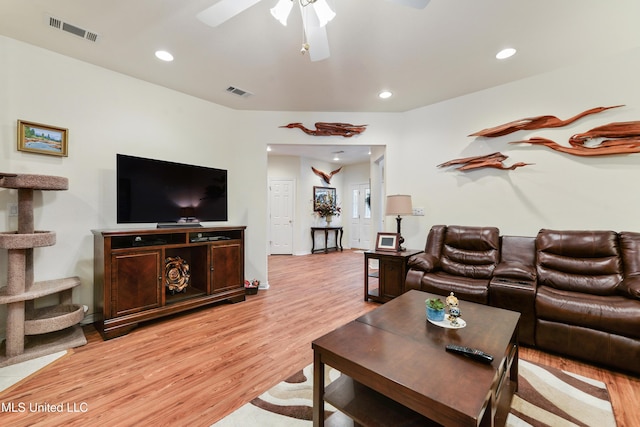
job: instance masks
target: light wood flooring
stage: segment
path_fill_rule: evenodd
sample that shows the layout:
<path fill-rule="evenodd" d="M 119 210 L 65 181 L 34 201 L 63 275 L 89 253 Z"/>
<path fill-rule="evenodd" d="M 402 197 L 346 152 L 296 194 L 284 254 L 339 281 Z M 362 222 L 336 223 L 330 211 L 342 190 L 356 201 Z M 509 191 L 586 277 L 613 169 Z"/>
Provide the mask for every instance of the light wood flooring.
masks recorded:
<path fill-rule="evenodd" d="M 0 413 L 0 425 L 23 426 L 208 426 L 312 362 L 311 341 L 379 305 L 363 299 L 363 254 L 350 251 L 296 257 L 288 256 L 269 257 L 269 290 L 262 290 L 244 302 L 201 309 L 142 325 L 124 337 L 103 341 L 92 326 L 84 328 L 89 344 L 70 351 L 68 355 L 1 394 L 0 399 L 5 410 Z M 609 389 L 619 427 L 640 426 L 640 379 L 529 349 L 523 348 L 520 357 L 537 362 L 558 367 L 605 382 Z M 61 403 L 65 412 L 31 411 L 32 405 L 50 408 Z M 12 402 L 17 412 L 6 412 Z M 22 404 L 26 411 L 19 412 Z"/>

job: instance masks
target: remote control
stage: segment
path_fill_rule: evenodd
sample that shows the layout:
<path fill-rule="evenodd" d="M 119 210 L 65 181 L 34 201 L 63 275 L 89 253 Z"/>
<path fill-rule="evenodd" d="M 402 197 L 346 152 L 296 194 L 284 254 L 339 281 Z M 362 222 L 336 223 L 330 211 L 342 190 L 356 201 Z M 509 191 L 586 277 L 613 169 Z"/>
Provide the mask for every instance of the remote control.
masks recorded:
<path fill-rule="evenodd" d="M 445 347 L 447 351 L 454 352 L 484 363 L 490 363 L 493 361 L 493 357 L 489 354 L 485 353 L 480 350 L 453 344 L 449 344 Z"/>

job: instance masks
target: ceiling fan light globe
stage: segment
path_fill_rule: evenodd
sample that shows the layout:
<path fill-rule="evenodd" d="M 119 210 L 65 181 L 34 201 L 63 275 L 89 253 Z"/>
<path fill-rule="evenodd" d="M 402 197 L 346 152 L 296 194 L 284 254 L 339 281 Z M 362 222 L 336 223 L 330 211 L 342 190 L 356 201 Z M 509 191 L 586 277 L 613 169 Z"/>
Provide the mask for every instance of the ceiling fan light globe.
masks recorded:
<path fill-rule="evenodd" d="M 270 9 L 270 11 L 273 17 L 280 22 L 283 26 L 287 26 L 287 20 L 293 5 L 293 0 L 280 0 L 274 7 Z"/>
<path fill-rule="evenodd" d="M 334 18 L 336 14 L 329 6 L 325 0 L 316 0 L 313 4 L 314 11 L 315 11 L 319 21 L 320 27 L 323 27 Z"/>

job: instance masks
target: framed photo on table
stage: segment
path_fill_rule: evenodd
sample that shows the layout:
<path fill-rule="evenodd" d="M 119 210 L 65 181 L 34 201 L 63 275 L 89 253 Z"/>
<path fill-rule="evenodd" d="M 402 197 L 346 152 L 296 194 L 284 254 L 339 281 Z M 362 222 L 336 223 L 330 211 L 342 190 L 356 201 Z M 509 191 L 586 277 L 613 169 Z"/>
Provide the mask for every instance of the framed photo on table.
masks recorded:
<path fill-rule="evenodd" d="M 376 240 L 376 244 L 375 251 L 384 251 L 397 252 L 399 247 L 399 234 L 397 233 L 378 232 Z"/>
<path fill-rule="evenodd" d="M 26 121 L 18 120 L 18 132 L 17 149 L 21 151 L 65 157 L 68 155 L 68 129 Z"/>

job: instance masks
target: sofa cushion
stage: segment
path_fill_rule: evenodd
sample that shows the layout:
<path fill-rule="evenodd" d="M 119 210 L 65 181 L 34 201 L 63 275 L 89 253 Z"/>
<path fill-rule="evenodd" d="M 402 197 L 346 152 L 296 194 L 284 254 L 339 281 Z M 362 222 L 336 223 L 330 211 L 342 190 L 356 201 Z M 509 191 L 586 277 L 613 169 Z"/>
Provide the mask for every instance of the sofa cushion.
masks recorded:
<path fill-rule="evenodd" d="M 467 277 L 489 279 L 494 271 L 496 265 L 495 261 L 494 251 L 485 251 L 481 252 L 475 251 L 469 251 L 445 246 L 443 249 L 443 257 L 441 261 L 442 270 L 451 274 Z"/>
<path fill-rule="evenodd" d="M 492 227 L 481 227 L 449 226 L 446 230 L 443 243 L 441 263 L 442 270 L 453 275 L 481 279 L 490 279 L 499 259 L 499 247 L 500 241 L 498 228 Z"/>
<path fill-rule="evenodd" d="M 439 265 L 438 259 L 434 256 L 428 253 L 423 252 L 415 255 L 411 256 L 408 261 L 408 266 L 414 269 L 426 272 L 430 272 Z"/>
<path fill-rule="evenodd" d="M 515 280 L 534 281 L 536 280 L 536 272 L 532 265 L 527 265 L 517 261 L 502 261 L 496 268 L 493 274 L 494 277 L 506 278 Z"/>
<path fill-rule="evenodd" d="M 501 237 L 500 262 L 511 261 L 516 261 L 526 265 L 535 266 L 535 237 L 523 236 L 516 236 L 506 235 Z"/>
<path fill-rule="evenodd" d="M 537 289 L 535 308 L 539 319 L 594 329 L 632 338 L 640 338 L 640 302 L 621 296 L 607 296 L 593 295 L 556 289 L 546 286 L 542 286 Z"/>
<path fill-rule="evenodd" d="M 428 234 L 424 252 L 430 254 L 439 259 L 441 256 L 442 247 L 445 234 L 447 227 L 446 225 L 433 225 Z"/>
<path fill-rule="evenodd" d="M 624 270 L 624 280 L 619 287 L 619 292 L 632 298 L 640 299 L 640 233 L 628 232 L 620 232 L 619 238 Z"/>
<path fill-rule="evenodd" d="M 619 290 L 623 295 L 640 300 L 640 276 L 636 275 L 637 276 L 626 277 L 623 282 L 618 286 Z"/>
<path fill-rule="evenodd" d="M 622 279 L 622 262 L 617 241 L 617 234 L 612 231 L 556 231 L 543 229 L 538 234 L 536 241 L 537 257 L 536 261 L 538 280 L 539 284 L 553 287 L 557 289 L 599 295 L 614 295 Z"/>
<path fill-rule="evenodd" d="M 426 274 L 422 278 L 422 290 L 428 292 L 435 293 L 441 295 L 447 296 L 453 291 L 457 297 L 462 300 L 484 304 L 488 304 L 489 294 L 489 279 L 478 279 L 467 277 L 455 276 L 442 271 L 437 271 L 439 272 Z"/>

